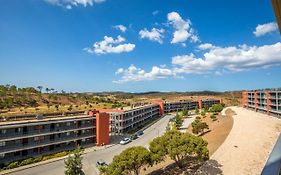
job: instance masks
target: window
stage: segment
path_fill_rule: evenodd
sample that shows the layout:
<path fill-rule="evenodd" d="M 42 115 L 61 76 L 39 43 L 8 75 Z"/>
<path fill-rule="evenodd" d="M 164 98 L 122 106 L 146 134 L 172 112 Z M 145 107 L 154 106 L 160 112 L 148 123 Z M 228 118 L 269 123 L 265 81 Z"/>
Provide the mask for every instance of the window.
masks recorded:
<path fill-rule="evenodd" d="M 21 140 L 15 140 L 15 144 L 20 144 L 21 142 Z"/>
<path fill-rule="evenodd" d="M 67 132 L 66 135 L 69 136 L 70 134 L 70 132 Z"/>
<path fill-rule="evenodd" d="M 0 134 L 1 133 L 2 134 L 6 134 L 6 130 L 5 129 L 1 130 Z"/>
<path fill-rule="evenodd" d="M 34 136 L 34 141 L 38 141 L 39 139 L 37 135 L 35 138 Z"/>
<path fill-rule="evenodd" d="M 5 141 L 0 141 L 0 146 L 5 146 Z"/>
<path fill-rule="evenodd" d="M 86 142 L 86 139 L 82 139 L 82 142 Z"/>
<path fill-rule="evenodd" d="M 85 132 L 85 130 L 82 130 L 83 135 Z"/>
<path fill-rule="evenodd" d="M 15 132 L 18 133 L 21 131 L 21 128 L 15 128 Z"/>
<path fill-rule="evenodd" d="M 0 158 L 4 158 L 5 157 L 5 153 L 1 153 L 0 156 Z"/>
<path fill-rule="evenodd" d="M 67 122 L 67 126 L 70 126 L 72 124 L 69 122 Z"/>

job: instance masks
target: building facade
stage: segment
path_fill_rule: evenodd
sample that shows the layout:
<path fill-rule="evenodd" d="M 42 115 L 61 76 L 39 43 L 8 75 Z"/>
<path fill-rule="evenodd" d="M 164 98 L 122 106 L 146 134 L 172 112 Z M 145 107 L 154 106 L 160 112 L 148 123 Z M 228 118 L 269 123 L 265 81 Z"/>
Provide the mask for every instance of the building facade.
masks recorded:
<path fill-rule="evenodd" d="M 28 120 L 12 119 L 0 122 L 0 162 L 9 162 L 15 160 L 38 156 L 46 154 L 49 154 L 61 151 L 75 149 L 76 145 L 86 146 L 95 144 L 100 145 L 109 143 L 109 115 L 105 113 L 92 112 L 88 114 L 75 114 L 75 116 L 64 116 L 60 115 L 52 116 L 49 114 L 46 116 L 28 116 Z M 104 128 L 100 128 L 101 125 Z"/>
<path fill-rule="evenodd" d="M 180 101 L 168 102 L 160 100 L 152 102 L 149 104 L 139 106 L 125 109 L 106 109 L 95 111 L 89 111 L 86 113 L 82 111 L 62 113 L 51 113 L 40 115 L 30 115 L 12 116 L 8 118 L 0 118 L 0 162 L 8 162 L 21 159 L 59 152 L 62 151 L 75 149 L 79 145 L 84 147 L 94 145 L 105 145 L 110 143 L 110 135 L 114 137 L 114 134 L 122 134 L 134 131 L 147 125 L 147 123 L 160 117 L 167 113 L 180 111 L 184 109 L 191 110 L 198 108 L 206 107 L 221 102 L 218 100 L 210 100 L 188 101 Z"/>
<path fill-rule="evenodd" d="M 263 90 L 243 91 L 242 94 L 242 106 L 245 108 L 253 110 L 257 112 L 265 113 L 269 115 L 275 116 L 281 118 L 281 92 L 280 88 L 279 90 L 270 89 L 272 90 Z"/>
<path fill-rule="evenodd" d="M 184 109 L 191 110 L 193 110 L 197 108 L 199 109 L 207 107 L 211 107 L 213 104 L 217 104 L 221 102 L 220 100 L 210 99 L 205 100 L 194 101 L 188 100 L 175 101 L 171 102 L 160 100 L 154 101 L 147 105 L 137 107 L 132 109 L 126 110 L 105 110 L 110 113 L 111 123 L 111 132 L 114 133 L 119 134 L 123 134 L 131 131 L 146 124 L 148 122 L 152 120 L 160 117 L 168 113 L 180 111 Z"/>

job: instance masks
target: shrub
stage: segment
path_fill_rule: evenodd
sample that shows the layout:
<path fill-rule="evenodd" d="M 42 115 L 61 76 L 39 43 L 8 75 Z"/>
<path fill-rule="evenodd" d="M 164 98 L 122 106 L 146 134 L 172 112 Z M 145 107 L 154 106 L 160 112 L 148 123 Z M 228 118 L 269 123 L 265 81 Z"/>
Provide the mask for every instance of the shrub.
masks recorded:
<path fill-rule="evenodd" d="M 195 116 L 197 117 L 194 119 L 199 120 L 202 118 L 200 116 Z"/>
<path fill-rule="evenodd" d="M 18 161 L 14 161 L 14 162 L 9 163 L 6 168 L 7 169 L 11 169 L 15 168 L 19 166 L 19 162 Z"/>
<path fill-rule="evenodd" d="M 34 163 L 34 158 L 26 158 L 28 159 L 24 159 L 24 160 L 20 162 L 20 166 L 28 165 L 29 164 Z"/>

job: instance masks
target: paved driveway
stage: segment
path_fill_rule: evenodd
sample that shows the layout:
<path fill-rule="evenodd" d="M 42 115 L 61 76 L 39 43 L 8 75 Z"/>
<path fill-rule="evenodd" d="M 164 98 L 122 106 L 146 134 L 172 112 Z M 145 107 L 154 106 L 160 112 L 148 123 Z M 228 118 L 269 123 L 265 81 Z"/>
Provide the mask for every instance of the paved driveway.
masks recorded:
<path fill-rule="evenodd" d="M 145 130 L 143 136 L 126 145 L 119 145 L 119 144 L 114 146 L 85 154 L 83 160 L 83 168 L 85 175 L 93 175 L 98 174 L 98 170 L 96 169 L 95 164 L 97 160 L 102 159 L 109 163 L 110 162 L 111 162 L 114 156 L 120 153 L 127 148 L 133 146 L 143 146 L 148 147 L 150 141 L 151 141 L 156 137 L 161 135 L 164 134 L 169 119 L 173 117 L 172 115 L 167 115 L 161 119 L 154 124 L 150 127 Z M 65 161 L 62 160 L 55 162 L 35 167 L 21 171 L 13 173 L 10 174 L 13 175 L 63 175 L 64 173 L 64 162 Z"/>

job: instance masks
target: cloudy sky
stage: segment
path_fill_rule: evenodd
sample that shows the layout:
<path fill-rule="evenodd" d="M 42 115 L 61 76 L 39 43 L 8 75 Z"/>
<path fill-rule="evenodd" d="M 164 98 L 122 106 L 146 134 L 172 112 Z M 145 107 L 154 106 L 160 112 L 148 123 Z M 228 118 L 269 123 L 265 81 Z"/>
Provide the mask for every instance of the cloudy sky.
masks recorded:
<path fill-rule="evenodd" d="M 281 87 L 281 39 L 270 2 L 266 0 L 228 0 L 217 0 L 213 2 L 193 0 L 173 0 L 168 1 L 158 0 L 19 0 L 1 0 L 0 5 L 0 84 L 15 84 L 22 87 L 40 85 L 58 90 L 75 91 L 127 91 L 132 92 L 155 91 L 179 91 L 212 90 L 218 91 Z"/>

